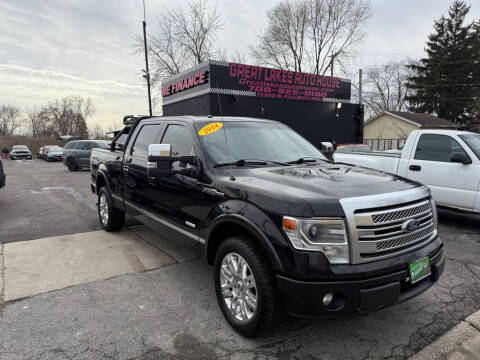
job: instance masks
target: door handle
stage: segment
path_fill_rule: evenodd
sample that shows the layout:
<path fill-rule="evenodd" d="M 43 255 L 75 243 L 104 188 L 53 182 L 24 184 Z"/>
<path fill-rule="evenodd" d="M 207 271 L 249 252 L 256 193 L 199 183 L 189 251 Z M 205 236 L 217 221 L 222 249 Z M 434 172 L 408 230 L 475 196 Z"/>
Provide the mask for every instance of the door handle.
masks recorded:
<path fill-rule="evenodd" d="M 123 167 L 123 171 L 126 172 L 130 171 L 129 170 L 129 167 L 124 165 Z"/>
<path fill-rule="evenodd" d="M 414 171 L 421 171 L 421 166 L 419 165 L 410 165 L 409 168 L 409 170 Z"/>

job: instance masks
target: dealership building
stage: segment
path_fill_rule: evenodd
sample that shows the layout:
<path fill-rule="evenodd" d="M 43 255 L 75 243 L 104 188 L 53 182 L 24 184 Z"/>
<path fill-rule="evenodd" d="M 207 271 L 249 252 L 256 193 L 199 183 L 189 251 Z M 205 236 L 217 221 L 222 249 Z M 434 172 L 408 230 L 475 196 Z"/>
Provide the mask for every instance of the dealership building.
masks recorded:
<path fill-rule="evenodd" d="M 351 81 L 347 79 L 250 65 L 209 60 L 163 81 L 162 88 L 163 116 L 186 115 L 239 116 L 271 119 L 279 121 L 291 127 L 318 146 L 323 141 L 333 141 L 337 143 L 361 143 L 363 139 L 363 110 L 360 104 L 351 103 Z"/>

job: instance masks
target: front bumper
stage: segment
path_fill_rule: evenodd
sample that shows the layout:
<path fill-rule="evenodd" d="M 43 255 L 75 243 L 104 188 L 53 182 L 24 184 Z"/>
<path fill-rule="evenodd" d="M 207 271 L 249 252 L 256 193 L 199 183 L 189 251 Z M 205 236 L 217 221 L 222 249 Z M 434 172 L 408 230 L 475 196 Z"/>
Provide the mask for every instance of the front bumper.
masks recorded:
<path fill-rule="evenodd" d="M 442 273 L 445 265 L 445 261 L 441 239 L 437 238 L 426 246 L 408 255 L 410 259 L 429 256 L 431 265 L 431 275 L 417 283 L 413 285 L 406 281 L 409 276 L 407 258 L 403 269 L 393 268 L 384 268 L 381 274 L 361 279 L 347 280 L 349 279 L 322 281 L 305 281 L 293 279 L 277 274 L 277 281 L 280 294 L 287 312 L 295 316 L 308 317 L 336 318 L 359 313 L 364 313 L 403 302 L 418 295 L 428 289 L 438 280 Z M 323 305 L 323 297 L 328 293 L 334 293 L 334 299 L 328 307 Z M 352 273 L 358 274 L 358 268 L 364 265 L 351 265 Z M 376 264 L 371 262 L 369 266 Z"/>
<path fill-rule="evenodd" d="M 19 159 L 32 159 L 32 155 L 30 154 L 13 154 L 13 152 L 10 156 L 12 160 Z"/>
<path fill-rule="evenodd" d="M 48 161 L 62 161 L 62 155 L 47 155 L 46 157 Z"/>

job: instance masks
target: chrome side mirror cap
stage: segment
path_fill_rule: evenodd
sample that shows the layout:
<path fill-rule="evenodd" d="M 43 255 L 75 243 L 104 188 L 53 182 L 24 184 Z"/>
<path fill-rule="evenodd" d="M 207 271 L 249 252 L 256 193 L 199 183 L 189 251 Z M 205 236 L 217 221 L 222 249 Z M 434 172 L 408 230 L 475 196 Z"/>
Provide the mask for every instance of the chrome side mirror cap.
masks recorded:
<path fill-rule="evenodd" d="M 154 157 L 170 157 L 171 155 L 171 145 L 169 144 L 150 144 L 148 147 L 148 158 Z"/>

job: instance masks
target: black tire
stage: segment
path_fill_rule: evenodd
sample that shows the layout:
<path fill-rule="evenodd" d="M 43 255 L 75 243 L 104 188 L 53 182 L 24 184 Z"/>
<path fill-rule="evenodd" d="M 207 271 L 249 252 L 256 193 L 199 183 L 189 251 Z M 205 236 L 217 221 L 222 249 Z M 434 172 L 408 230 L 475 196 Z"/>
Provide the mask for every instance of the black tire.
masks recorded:
<path fill-rule="evenodd" d="M 68 160 L 67 158 L 66 164 L 69 171 L 77 171 L 78 169 L 78 165 L 75 159 L 71 158 L 69 158 Z"/>
<path fill-rule="evenodd" d="M 103 186 L 98 193 L 98 203 L 97 208 L 99 216 L 100 223 L 103 229 L 107 231 L 112 232 L 120 230 L 123 226 L 125 221 L 125 213 L 121 210 L 114 207 L 113 200 L 107 188 Z M 102 209 L 102 196 L 105 199 L 106 209 Z M 102 210 L 106 210 L 107 215 L 106 219 L 102 213 Z"/>
<path fill-rule="evenodd" d="M 235 236 L 227 239 L 221 244 L 216 254 L 215 261 L 215 272 L 214 277 L 216 294 L 219 305 L 225 318 L 235 331 L 246 337 L 255 337 L 271 327 L 280 314 L 281 308 L 279 301 L 274 272 L 270 261 L 256 242 L 249 238 L 244 236 Z M 242 321 L 238 319 L 232 314 L 222 293 L 221 281 L 221 277 L 220 273 L 223 260 L 228 254 L 238 254 L 245 260 L 255 280 L 256 309 L 251 318 L 246 321 Z M 235 292 L 232 287 L 231 293 Z"/>

